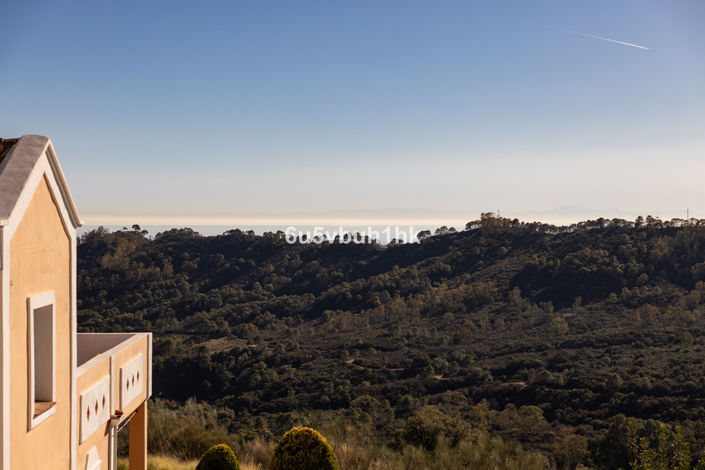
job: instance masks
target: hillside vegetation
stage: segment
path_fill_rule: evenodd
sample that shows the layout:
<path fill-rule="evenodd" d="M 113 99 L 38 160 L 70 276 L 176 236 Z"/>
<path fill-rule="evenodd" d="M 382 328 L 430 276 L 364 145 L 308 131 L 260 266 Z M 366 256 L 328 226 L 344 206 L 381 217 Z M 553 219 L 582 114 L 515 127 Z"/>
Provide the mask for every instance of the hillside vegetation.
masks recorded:
<path fill-rule="evenodd" d="M 111 233 L 101 228 L 82 235 L 79 246 L 79 328 L 83 331 L 154 331 L 154 391 L 175 414 L 187 399 L 208 403 L 215 421 L 235 438 L 274 440 L 294 425 L 337 423 L 333 443 L 366 436 L 385 453 L 434 452 L 438 445 L 461 451 L 463 442 L 486 438 L 521 444 L 522 452 L 533 452 L 560 468 L 575 468 L 579 463 L 603 469 L 627 468 L 637 449 L 630 449 L 629 432 L 657 447 L 661 422 L 680 425 L 695 462 L 705 451 L 705 221 L 693 220 L 595 220 L 567 227 L 532 224 L 485 215 L 456 234 L 443 229 L 415 244 L 288 243 L 281 232 L 258 235 L 237 230 L 206 238 L 189 229 L 171 230 L 152 237 L 136 228 Z"/>

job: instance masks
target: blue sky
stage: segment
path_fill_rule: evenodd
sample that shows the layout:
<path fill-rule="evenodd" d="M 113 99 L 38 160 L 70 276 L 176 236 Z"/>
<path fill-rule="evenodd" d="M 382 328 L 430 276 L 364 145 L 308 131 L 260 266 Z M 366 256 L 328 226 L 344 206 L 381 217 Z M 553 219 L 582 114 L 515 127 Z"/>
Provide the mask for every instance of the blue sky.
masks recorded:
<path fill-rule="evenodd" d="M 168 220 L 262 220 L 375 217 L 393 219 L 435 218 L 459 220 L 475 218 L 480 211 L 500 209 L 503 214 L 528 218 L 580 217 L 588 208 L 608 215 L 658 214 L 664 216 L 705 215 L 705 3 L 698 1 L 415 2 L 409 1 L 334 2 L 130 2 L 14 2 L 3 6 L 3 39 L 0 43 L 0 136 L 40 133 L 52 137 L 78 207 L 88 223 Z M 574 34 L 570 30 L 644 46 L 647 50 Z"/>

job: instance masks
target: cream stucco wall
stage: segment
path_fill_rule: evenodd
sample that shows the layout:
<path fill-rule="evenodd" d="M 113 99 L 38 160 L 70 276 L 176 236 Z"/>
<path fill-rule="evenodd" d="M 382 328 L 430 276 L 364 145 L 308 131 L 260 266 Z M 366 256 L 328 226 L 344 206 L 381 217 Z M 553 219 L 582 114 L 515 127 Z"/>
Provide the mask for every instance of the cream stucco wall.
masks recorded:
<path fill-rule="evenodd" d="M 29 205 L 10 242 L 10 365 L 10 469 L 21 469 L 64 470 L 70 468 L 71 440 L 71 240 L 64 227 L 56 205 L 51 195 L 47 181 L 43 178 L 36 190 Z M 56 326 L 56 412 L 34 428 L 29 430 L 28 415 L 28 348 L 27 299 L 31 296 L 53 290 L 56 294 L 55 316 Z"/>
<path fill-rule="evenodd" d="M 114 381 L 113 396 L 116 397 L 116 407 L 119 407 L 120 386 L 119 379 L 120 381 L 119 372 L 121 367 L 129 362 L 138 355 L 142 353 L 143 371 L 146 379 L 149 370 L 148 345 L 150 338 L 145 335 L 140 338 L 134 343 L 122 349 L 115 354 L 116 370 L 116 380 Z M 129 403 L 122 410 L 127 416 L 137 409 L 141 403 L 146 400 L 148 391 L 146 381 L 143 381 L 144 387 L 142 391 Z"/>
<path fill-rule="evenodd" d="M 102 462 L 102 468 L 108 468 L 109 456 L 109 435 L 110 431 L 108 422 L 97 430 L 89 437 L 84 442 L 79 444 L 77 455 L 78 469 L 82 469 L 86 461 L 87 455 L 93 447 L 97 448 L 99 457 Z M 77 388 L 80 393 L 90 388 L 106 376 L 110 376 L 111 370 L 109 356 L 97 364 L 93 365 L 90 369 L 78 377 L 77 382 Z M 80 414 L 83 410 L 77 409 L 76 415 L 77 423 L 80 423 Z M 114 410 L 114 406 L 111 406 L 111 414 Z"/>

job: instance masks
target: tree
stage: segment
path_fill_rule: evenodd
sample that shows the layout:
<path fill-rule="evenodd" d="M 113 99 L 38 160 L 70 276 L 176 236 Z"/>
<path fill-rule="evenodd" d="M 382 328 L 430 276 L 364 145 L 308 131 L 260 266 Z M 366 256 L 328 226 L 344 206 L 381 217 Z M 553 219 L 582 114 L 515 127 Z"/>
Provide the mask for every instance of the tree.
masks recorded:
<path fill-rule="evenodd" d="M 629 448 L 631 456 L 630 465 L 632 470 L 691 470 L 691 456 L 690 447 L 683 437 L 680 426 L 670 429 L 662 422 L 657 437 L 653 443 L 647 436 L 639 436 L 639 427 L 636 421 L 632 421 L 627 425 L 629 442 Z M 696 466 L 697 469 L 705 468 L 705 459 L 701 459 Z"/>
<path fill-rule="evenodd" d="M 417 235 L 417 239 L 420 241 L 422 241 L 431 237 L 431 231 L 429 230 L 422 230 L 424 231 L 420 231 Z"/>
<path fill-rule="evenodd" d="M 451 447 L 456 446 L 460 441 L 469 431 L 469 427 L 466 423 L 451 417 L 442 412 L 433 406 L 426 406 L 420 410 L 412 417 L 407 420 L 403 433 L 403 439 L 408 443 L 417 446 L 422 446 L 427 450 L 432 452 L 437 446 L 439 438 L 443 436 Z"/>

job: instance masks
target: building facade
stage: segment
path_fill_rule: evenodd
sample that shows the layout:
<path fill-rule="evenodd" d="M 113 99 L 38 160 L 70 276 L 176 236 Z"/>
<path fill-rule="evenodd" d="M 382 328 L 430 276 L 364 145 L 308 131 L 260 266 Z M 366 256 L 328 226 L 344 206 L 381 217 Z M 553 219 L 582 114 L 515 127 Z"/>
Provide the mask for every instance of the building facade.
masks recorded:
<path fill-rule="evenodd" d="M 147 401 L 151 394 L 151 333 L 77 333 L 76 314 L 76 269 L 77 229 L 81 223 L 50 140 L 45 136 L 27 135 L 17 139 L 0 139 L 0 306 L 2 317 L 0 324 L 0 435 L 2 439 L 0 470 L 31 469 L 116 470 L 117 432 L 129 425 L 130 470 L 146 470 Z"/>

